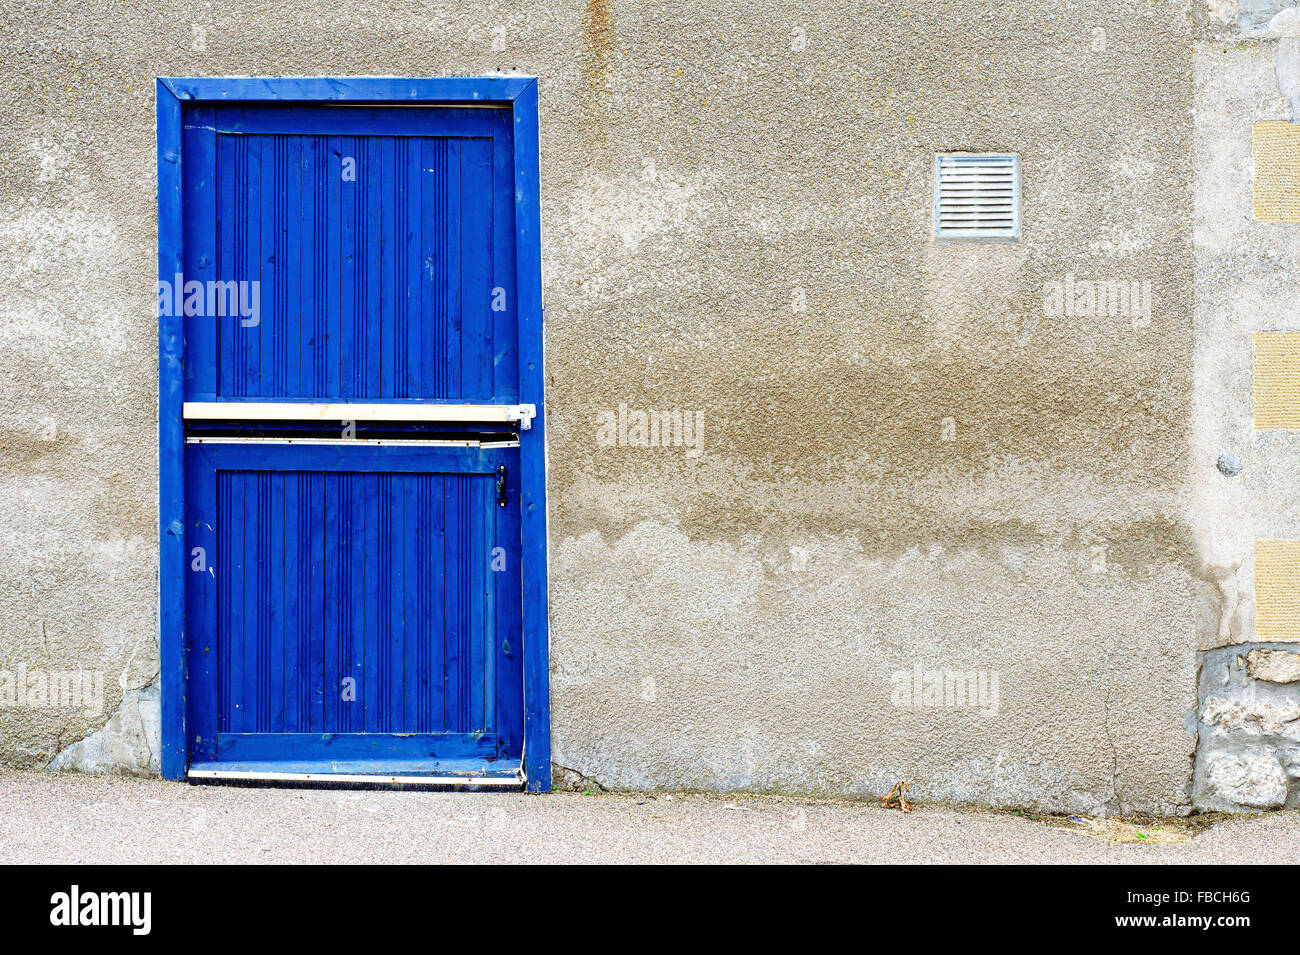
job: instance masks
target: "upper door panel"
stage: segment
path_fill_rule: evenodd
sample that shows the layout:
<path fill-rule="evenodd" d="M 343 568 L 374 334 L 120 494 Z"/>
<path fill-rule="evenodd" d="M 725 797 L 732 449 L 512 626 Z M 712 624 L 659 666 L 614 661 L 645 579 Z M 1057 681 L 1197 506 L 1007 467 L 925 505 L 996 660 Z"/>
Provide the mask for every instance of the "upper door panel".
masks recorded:
<path fill-rule="evenodd" d="M 185 182 L 185 276 L 175 303 L 186 311 L 185 398 L 190 401 L 418 401 L 512 403 L 518 400 L 513 202 L 509 111 L 489 108 L 231 106 L 192 109 L 185 124 Z"/>

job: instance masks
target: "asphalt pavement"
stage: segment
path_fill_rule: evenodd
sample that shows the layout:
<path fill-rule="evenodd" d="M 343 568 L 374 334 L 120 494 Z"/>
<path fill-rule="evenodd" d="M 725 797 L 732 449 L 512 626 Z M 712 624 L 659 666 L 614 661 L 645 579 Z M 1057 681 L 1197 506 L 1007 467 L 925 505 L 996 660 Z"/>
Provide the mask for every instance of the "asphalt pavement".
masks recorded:
<path fill-rule="evenodd" d="M 1300 860 L 1300 811 L 1228 818 L 1200 831 L 1177 824 L 1029 818 L 1006 813 L 919 806 L 909 814 L 877 804 L 734 795 L 594 793 L 524 793 L 315 789 L 183 784 L 150 779 L 0 769 L 0 863 L 787 863 L 822 862 L 881 863 L 1294 863 Z"/>

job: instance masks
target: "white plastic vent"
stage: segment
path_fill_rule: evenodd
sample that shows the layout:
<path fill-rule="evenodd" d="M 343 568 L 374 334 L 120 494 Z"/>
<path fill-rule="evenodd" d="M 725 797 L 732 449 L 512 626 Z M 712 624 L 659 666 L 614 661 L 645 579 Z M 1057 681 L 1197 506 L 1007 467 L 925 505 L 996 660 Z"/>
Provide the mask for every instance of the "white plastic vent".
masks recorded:
<path fill-rule="evenodd" d="M 935 235 L 940 238 L 1019 238 L 1019 179 L 1018 156 L 1011 154 L 940 154 L 936 156 L 935 201 Z"/>

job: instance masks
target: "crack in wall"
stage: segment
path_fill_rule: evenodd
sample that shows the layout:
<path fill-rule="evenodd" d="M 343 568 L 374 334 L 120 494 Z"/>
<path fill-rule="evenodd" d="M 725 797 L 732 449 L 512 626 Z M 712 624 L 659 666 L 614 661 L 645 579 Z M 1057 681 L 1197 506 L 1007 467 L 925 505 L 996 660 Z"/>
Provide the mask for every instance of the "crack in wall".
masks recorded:
<path fill-rule="evenodd" d="M 552 783 L 554 788 L 572 791 L 585 791 L 593 789 L 597 791 L 607 791 L 607 788 L 594 778 L 585 774 L 578 770 L 552 762 Z"/>

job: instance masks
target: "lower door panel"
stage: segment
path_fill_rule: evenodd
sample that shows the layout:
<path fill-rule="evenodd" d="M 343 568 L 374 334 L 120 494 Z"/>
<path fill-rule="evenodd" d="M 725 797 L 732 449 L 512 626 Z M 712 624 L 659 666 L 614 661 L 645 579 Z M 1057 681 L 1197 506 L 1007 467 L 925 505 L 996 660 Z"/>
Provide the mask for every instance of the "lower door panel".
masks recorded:
<path fill-rule="evenodd" d="M 277 762 L 342 772 L 363 764 L 375 772 L 450 765 L 489 768 L 500 760 L 517 766 L 523 742 L 517 448 L 436 447 L 360 444 L 356 446 L 273 443 L 192 444 L 187 446 L 187 546 L 191 559 L 188 593 L 188 725 L 193 763 L 266 765 Z"/>

